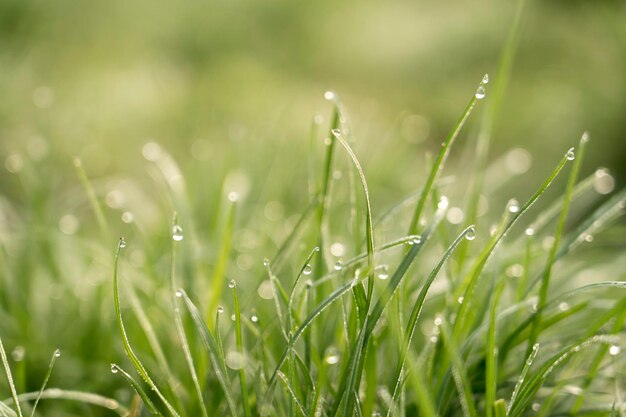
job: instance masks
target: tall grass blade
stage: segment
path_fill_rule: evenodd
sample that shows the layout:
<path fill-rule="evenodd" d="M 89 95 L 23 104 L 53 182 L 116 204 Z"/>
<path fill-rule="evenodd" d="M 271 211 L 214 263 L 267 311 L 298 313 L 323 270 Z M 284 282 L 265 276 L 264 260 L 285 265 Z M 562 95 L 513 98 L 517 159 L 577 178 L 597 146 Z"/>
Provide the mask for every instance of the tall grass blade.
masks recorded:
<path fill-rule="evenodd" d="M 51 375 L 54 365 L 57 359 L 61 354 L 59 349 L 56 349 L 53 353 L 49 364 L 47 372 L 34 404 L 31 413 L 31 417 L 34 417 L 37 406 L 41 398 L 42 394 L 46 387 L 49 379 Z"/>
<path fill-rule="evenodd" d="M 142 400 L 148 409 L 151 414 L 158 417 L 163 417 L 162 413 L 158 410 L 150 398 L 145 391 L 137 381 L 129 374 L 116 364 L 111 364 L 111 371 L 114 373 L 119 373 L 133 388 Z"/>
<path fill-rule="evenodd" d="M 16 409 L 17 414 L 19 417 L 23 417 L 23 416 L 17 394 L 10 367 L 8 361 L 5 349 L 0 337 L 0 357 L 5 370 L 6 375 L 8 384 L 10 389 L 12 398 Z"/>
<path fill-rule="evenodd" d="M 149 375 L 147 371 L 131 347 L 126 331 L 121 312 L 119 297 L 119 281 L 118 277 L 119 257 L 121 249 L 125 247 L 126 243 L 122 237 L 118 243 L 115 254 L 113 283 L 114 291 L 114 302 L 116 315 L 116 319 L 123 343 L 125 351 L 131 362 L 139 374 L 161 400 L 168 410 L 170 414 L 176 417 L 179 417 L 179 415 L 169 402 L 163 395 L 157 386 Z"/>

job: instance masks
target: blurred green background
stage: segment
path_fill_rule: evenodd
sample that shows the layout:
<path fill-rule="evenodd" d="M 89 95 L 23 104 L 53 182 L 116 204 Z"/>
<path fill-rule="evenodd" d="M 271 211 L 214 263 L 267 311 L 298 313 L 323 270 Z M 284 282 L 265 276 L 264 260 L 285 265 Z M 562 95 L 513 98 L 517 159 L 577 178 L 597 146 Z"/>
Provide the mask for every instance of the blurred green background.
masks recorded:
<path fill-rule="evenodd" d="M 236 249 L 265 248 L 236 259 L 239 270 L 260 269 L 260 259 L 267 254 L 267 244 L 251 242 L 250 228 L 264 230 L 264 238 L 277 243 L 289 228 L 278 221 L 301 212 L 307 203 L 307 154 L 322 152 L 308 143 L 314 116 L 323 117 L 325 127 L 330 109 L 322 94 L 331 88 L 341 96 L 356 142 L 355 149 L 365 169 L 378 214 L 418 187 L 424 175 L 425 154 L 435 152 L 475 90 L 484 73 L 494 73 L 518 4 L 503 0 L 437 1 L 335 1 L 237 0 L 162 2 L 112 0 L 104 2 L 21 0 L 0 0 L 0 161 L 0 236 L 6 251 L 12 282 L 29 281 L 17 291 L 3 291 L 1 332 L 9 349 L 23 343 L 36 376 L 24 380 L 30 390 L 38 388 L 50 351 L 61 345 L 69 355 L 54 382 L 68 388 L 85 387 L 111 394 L 120 384 L 107 373 L 107 362 L 122 360 L 121 346 L 113 325 L 109 283 L 112 246 L 102 242 L 71 159 L 78 155 L 100 198 L 106 203 L 113 236 L 130 233 L 132 237 L 167 236 L 169 208 L 153 183 L 159 181 L 149 162 L 152 141 L 170 152 L 181 168 L 191 203 L 189 208 L 198 228 L 212 240 L 205 250 L 213 254 L 218 247 L 219 223 L 224 192 L 233 189 L 248 195 L 239 223 L 247 226 L 236 237 Z M 493 162 L 517 147 L 529 151 L 513 154 L 525 161 L 514 184 L 496 197 L 494 217 L 509 197 L 526 198 L 586 129 L 592 136 L 583 176 L 604 165 L 614 174 L 617 188 L 623 187 L 626 174 L 626 1 L 548 1 L 528 0 L 523 15 L 520 42 L 493 136 L 490 158 Z M 484 104 L 489 100 L 489 83 L 485 100 L 481 101 L 451 155 L 451 172 L 461 176 L 469 169 Z M 130 253 L 131 263 L 138 268 L 151 263 L 168 268 L 148 251 Z M 124 213 L 132 213 L 145 235 L 129 229 Z M 49 324 L 35 321 L 52 313 L 56 304 L 67 304 Z M 160 246 L 151 253 L 167 253 L 166 243 L 147 242 L 141 244 Z M 486 184 L 499 185 L 499 173 Z"/>

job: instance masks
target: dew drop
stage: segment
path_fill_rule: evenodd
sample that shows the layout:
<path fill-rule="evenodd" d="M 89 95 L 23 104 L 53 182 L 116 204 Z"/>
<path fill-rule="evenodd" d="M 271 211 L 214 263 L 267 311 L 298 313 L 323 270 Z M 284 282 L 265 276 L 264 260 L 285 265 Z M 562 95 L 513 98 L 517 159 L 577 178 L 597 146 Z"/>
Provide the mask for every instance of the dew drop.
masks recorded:
<path fill-rule="evenodd" d="M 236 284 L 235 280 L 230 280 L 228 284 L 228 287 L 232 289 L 236 288 Z"/>
<path fill-rule="evenodd" d="M 336 128 L 334 129 L 332 129 L 331 132 L 335 137 L 339 137 L 341 136 L 341 132 L 340 129 Z"/>
<path fill-rule="evenodd" d="M 384 280 L 388 279 L 389 278 L 388 267 L 387 265 L 381 265 L 376 268 L 377 276 L 379 279 Z"/>
<path fill-rule="evenodd" d="M 443 322 L 443 318 L 441 316 L 437 316 L 434 320 L 434 325 L 436 326 L 440 326 Z"/>
<path fill-rule="evenodd" d="M 11 355 L 14 361 L 17 362 L 24 360 L 25 354 L 25 349 L 23 346 L 19 345 L 15 347 L 15 348 L 11 353 Z"/>
<path fill-rule="evenodd" d="M 267 267 L 270 265 L 270 262 L 268 258 L 264 258 L 263 263 L 264 266 Z"/>
<path fill-rule="evenodd" d="M 572 147 L 567 151 L 566 156 L 567 160 L 574 160 L 575 158 L 574 148 Z"/>
<path fill-rule="evenodd" d="M 330 101 L 334 100 L 336 96 L 334 92 L 332 91 L 326 91 L 324 94 L 324 99 L 328 101 Z"/>
<path fill-rule="evenodd" d="M 529 227 L 527 229 L 526 227 L 525 234 L 528 236 L 533 236 L 535 234 L 535 230 L 533 228 Z"/>
<path fill-rule="evenodd" d="M 332 143 L 332 139 L 328 137 L 327 136 L 324 140 L 324 144 L 327 146 L 330 146 Z"/>
<path fill-rule="evenodd" d="M 457 300 L 458 304 L 463 304 L 464 300 L 464 297 L 463 296 L 459 296 Z"/>
<path fill-rule="evenodd" d="M 472 225 L 467 231 L 465 235 L 466 240 L 470 241 L 475 239 L 476 235 L 475 229 Z"/>
<path fill-rule="evenodd" d="M 343 263 L 341 261 L 337 261 L 334 266 L 334 269 L 337 271 L 341 271 L 339 270 L 343 269 Z"/>
<path fill-rule="evenodd" d="M 560 303 L 559 303 L 558 307 L 560 311 L 565 311 L 569 310 L 570 307 L 568 303 L 566 302 L 562 302 Z"/>
<path fill-rule="evenodd" d="M 484 87 L 481 84 L 476 91 L 475 96 L 479 100 L 484 98 L 486 94 L 485 91 Z"/>
<path fill-rule="evenodd" d="M 178 290 L 175 292 L 175 296 L 179 298 L 181 298 L 183 294 L 182 291 Z"/>
<path fill-rule="evenodd" d="M 434 335 L 430 337 L 430 341 L 433 343 L 437 343 L 438 338 L 436 338 L 438 337 Z"/>
<path fill-rule="evenodd" d="M 581 142 L 587 143 L 588 141 L 589 143 L 590 136 L 588 131 L 584 131 L 581 138 Z"/>
<path fill-rule="evenodd" d="M 121 238 L 120 238 L 118 246 L 120 247 L 118 248 L 125 248 L 127 244 L 126 243 L 125 239 L 123 237 Z"/>
<path fill-rule="evenodd" d="M 257 315 L 253 314 L 250 318 L 251 322 L 256 323 L 258 323 L 259 319 Z"/>
<path fill-rule="evenodd" d="M 338 363 L 339 361 L 339 356 L 334 354 L 326 357 L 326 363 L 330 365 L 333 365 Z"/>
<path fill-rule="evenodd" d="M 182 241 L 184 237 L 183 232 L 183 230 L 181 226 L 177 224 L 174 224 L 172 228 L 172 237 L 174 241 Z"/>
<path fill-rule="evenodd" d="M 520 207 L 519 202 L 515 199 L 511 199 L 507 204 L 507 210 L 511 213 L 518 213 L 520 209 Z"/>
<path fill-rule="evenodd" d="M 312 272 L 312 268 L 310 264 L 308 264 L 303 268 L 302 273 L 305 275 L 310 275 Z"/>
<path fill-rule="evenodd" d="M 442 196 L 439 201 L 437 205 L 438 209 L 442 209 L 443 210 L 447 209 L 449 202 L 448 198 L 446 196 Z"/>
<path fill-rule="evenodd" d="M 621 351 L 621 350 L 620 346 L 616 345 L 611 345 L 609 348 L 609 354 L 612 356 L 617 356 Z"/>
<path fill-rule="evenodd" d="M 224 307 L 220 305 L 219 305 L 216 310 L 218 314 L 220 314 L 224 313 Z"/>
<path fill-rule="evenodd" d="M 55 358 L 59 358 L 61 356 L 61 352 L 60 349 L 56 349 L 54 352 L 54 356 Z"/>
<path fill-rule="evenodd" d="M 488 84 L 489 82 L 489 75 L 487 74 L 485 74 L 482 79 L 481 82 L 483 84 Z"/>
<path fill-rule="evenodd" d="M 118 373 L 118 368 L 116 364 L 111 364 L 111 367 L 110 368 L 112 373 L 114 374 Z"/>

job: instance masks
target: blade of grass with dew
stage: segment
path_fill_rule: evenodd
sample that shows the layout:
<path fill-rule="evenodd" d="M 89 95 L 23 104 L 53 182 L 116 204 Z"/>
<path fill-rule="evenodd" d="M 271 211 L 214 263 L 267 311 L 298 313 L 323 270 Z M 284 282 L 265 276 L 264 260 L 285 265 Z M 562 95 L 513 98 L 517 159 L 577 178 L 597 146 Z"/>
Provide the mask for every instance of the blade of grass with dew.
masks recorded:
<path fill-rule="evenodd" d="M 35 417 L 35 411 L 40 400 L 42 394 L 46 387 L 56 361 L 60 356 L 61 354 L 59 349 L 56 349 L 53 353 L 48 367 L 46 375 L 44 379 L 38 395 L 32 408 L 31 417 Z"/>
<path fill-rule="evenodd" d="M 278 374 L 279 379 L 282 381 L 284 386 L 290 397 L 297 407 L 299 412 L 304 416 L 307 416 L 307 413 L 302 403 L 293 390 L 292 386 L 288 379 L 286 375 L 279 371 Z M 295 416 L 297 414 L 294 412 L 289 415 Z"/>
<path fill-rule="evenodd" d="M 111 237 L 106 219 L 100 203 L 98 199 L 95 191 L 83 167 L 81 159 L 76 156 L 73 161 L 73 164 L 75 168 L 93 211 L 104 241 L 110 241 Z"/>
<path fill-rule="evenodd" d="M 176 248 L 179 241 L 183 238 L 182 229 L 178 223 L 178 216 L 176 212 L 173 217 L 172 226 L 171 257 L 170 274 L 170 296 L 173 309 L 177 334 L 182 347 L 186 363 L 191 376 L 199 407 L 203 416 L 208 417 L 208 412 L 205 403 L 193 358 L 191 352 L 188 339 L 186 334 L 178 305 L 178 298 L 176 279 Z"/>
<path fill-rule="evenodd" d="M 404 343 L 402 347 L 399 361 L 392 379 L 394 381 L 394 388 L 392 392 L 392 401 L 395 401 L 398 394 L 401 378 L 407 357 L 407 353 L 410 348 L 418 321 L 428 292 L 430 288 L 442 267 L 466 236 L 473 231 L 473 226 L 469 226 L 461 232 L 448 248 L 435 267 L 430 273 L 422 287 L 413 307 L 406 327 Z M 390 415 L 388 411 L 387 416 Z"/>
<path fill-rule="evenodd" d="M 534 203 L 547 189 L 569 160 L 566 154 L 561 160 L 557 166 L 539 188 L 529 199 L 512 217 L 499 233 L 494 237 L 477 258 L 468 275 L 461 285 L 464 289 L 463 298 L 465 302 L 461 303 L 457 312 L 457 317 L 454 324 L 453 336 L 455 340 L 459 340 L 461 334 L 466 332 L 471 325 L 467 316 L 468 312 L 467 310 L 472 303 L 472 297 L 480 275 L 491 255 L 495 250 L 503 238 L 516 222 Z"/>
<path fill-rule="evenodd" d="M 331 414 L 333 417 L 337 412 L 342 396 L 354 389 L 355 381 L 360 381 L 361 373 L 363 368 L 362 353 L 362 349 L 366 347 L 370 337 L 383 312 L 413 261 L 427 241 L 442 219 L 448 206 L 447 199 L 442 198 L 437 210 L 419 242 L 414 244 L 407 253 L 389 281 L 388 285 L 384 289 L 378 300 L 366 318 L 365 322 L 359 336 L 358 340 L 362 340 L 362 345 L 357 344 L 353 349 L 350 360 L 351 365 L 347 367 L 341 382 L 337 401 Z M 350 409 L 350 397 L 348 396 L 343 409 L 345 414 L 346 410 Z"/>
<path fill-rule="evenodd" d="M 127 417 L 129 413 L 129 410 L 120 404 L 114 399 L 97 394 L 88 392 L 68 390 L 65 390 L 57 388 L 48 388 L 41 393 L 41 399 L 59 399 L 72 401 L 99 406 L 100 407 L 105 408 L 123 417 Z M 39 392 L 31 392 L 18 395 L 18 399 L 22 402 L 35 400 L 39 396 Z M 3 403 L 14 400 L 11 399 L 0 403 Z"/>
<path fill-rule="evenodd" d="M 121 237 L 116 248 L 114 263 L 113 286 L 114 305 L 115 307 L 116 319 L 124 347 L 126 353 L 138 373 L 156 394 L 167 408 L 171 415 L 178 417 L 180 416 L 164 396 L 156 385 L 139 359 L 134 352 L 130 344 L 123 321 L 120 307 L 119 294 L 118 271 L 120 250 L 126 246 L 125 240 Z"/>
<path fill-rule="evenodd" d="M 158 410 L 150 398 L 145 391 L 137 381 L 129 374 L 116 364 L 111 364 L 111 371 L 114 373 L 119 373 L 133 388 L 139 396 L 148 409 L 149 412 L 154 416 L 163 417 L 162 413 Z"/>
<path fill-rule="evenodd" d="M 528 341 L 527 354 L 536 342 L 539 335 L 539 327 L 542 317 L 543 309 L 547 299 L 552 270 L 554 264 L 557 251 L 564 228 L 570 205 L 573 190 L 577 180 L 578 174 L 584 155 L 587 143 L 589 139 L 587 131 L 582 136 L 578 149 L 578 158 L 574 158 L 573 150 L 568 151 L 568 156 L 575 159 L 574 163 L 569 176 L 563 201 L 563 205 L 555 231 L 553 236 L 554 240 L 548 256 L 547 262 L 539 291 L 539 299 L 531 328 L 531 332 Z"/>
<path fill-rule="evenodd" d="M 225 361 L 223 353 L 220 356 L 220 350 L 214 338 L 206 324 L 202 319 L 201 313 L 182 288 L 178 290 L 183 299 L 190 315 L 207 350 L 214 372 L 223 391 L 231 416 L 237 417 L 237 409 L 229 382 L 227 371 L 225 367 Z"/>
<path fill-rule="evenodd" d="M 512 408 L 527 377 L 531 367 L 539 351 L 540 345 L 536 343 L 527 357 L 520 374 L 518 378 L 510 399 L 509 404 L 507 408 L 507 416 L 510 413 Z"/>
<path fill-rule="evenodd" d="M 19 417 L 23 417 L 14 382 L 4 346 L 1 337 L 0 339 L 0 358 L 4 367 L 7 379 L 8 384 L 10 389 L 12 398 L 16 409 L 16 412 Z"/>
<path fill-rule="evenodd" d="M 416 234 L 418 230 L 419 221 L 421 217 L 433 185 L 437 176 L 444 166 L 451 147 L 462 128 L 469 117 L 478 100 L 484 98 L 484 92 L 480 95 L 477 91 L 472 97 L 466 106 L 460 117 L 455 124 L 443 142 L 440 150 L 427 178 L 426 182 L 423 187 L 408 230 L 408 234 Z M 481 84 L 478 89 L 483 89 Z"/>
<path fill-rule="evenodd" d="M 229 285 L 232 289 L 235 317 L 235 326 L 236 346 L 242 363 L 239 369 L 239 376 L 244 413 L 245 417 L 251 417 L 251 412 L 248 397 L 248 391 L 245 376 L 245 366 L 243 366 L 245 359 L 243 347 L 243 338 L 241 322 L 241 317 L 237 287 L 234 281 L 230 281 Z"/>
<path fill-rule="evenodd" d="M 601 335 L 597 335 L 589 338 L 582 342 L 568 346 L 562 349 L 543 364 L 540 369 L 521 385 L 517 399 L 511 403 L 510 408 L 509 417 L 516 417 L 522 415 L 526 407 L 531 400 L 542 385 L 547 376 L 552 373 L 554 369 L 572 356 L 593 345 L 600 343 L 610 344 L 615 342 L 615 338 Z"/>
<path fill-rule="evenodd" d="M 224 285 L 224 275 L 229 261 L 232 248 L 232 239 L 235 225 L 236 211 L 236 201 L 229 201 L 225 223 L 219 240 L 220 244 L 219 252 L 213 276 L 210 283 L 209 294 L 208 296 L 209 300 L 207 318 L 206 322 L 210 323 L 210 317 L 217 307 L 219 303 Z"/>

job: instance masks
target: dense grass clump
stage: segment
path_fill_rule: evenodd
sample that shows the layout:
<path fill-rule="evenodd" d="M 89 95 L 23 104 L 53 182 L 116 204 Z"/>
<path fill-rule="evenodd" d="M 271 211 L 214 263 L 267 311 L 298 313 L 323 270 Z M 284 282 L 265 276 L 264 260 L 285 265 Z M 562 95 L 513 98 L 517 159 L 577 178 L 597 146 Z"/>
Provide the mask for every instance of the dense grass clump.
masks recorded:
<path fill-rule="evenodd" d="M 136 394 L 132 399 L 119 392 L 116 400 L 88 392 L 46 387 L 59 351 L 54 353 L 40 390 L 24 394 L 27 382 L 18 349 L 12 351 L 13 371 L 4 346 L 0 345 L 10 398 L 0 404 L 2 416 L 34 415 L 39 400 L 60 398 L 103 407 L 120 415 L 193 416 L 229 415 L 260 416 L 426 416 L 619 415 L 623 407 L 620 376 L 625 368 L 620 341 L 626 319 L 622 259 L 604 259 L 598 264 L 587 248 L 625 211 L 626 191 L 590 206 L 597 194 L 592 190 L 607 173 L 603 169 L 580 181 L 578 176 L 590 138 L 585 132 L 576 147 L 565 151 L 525 201 L 510 200 L 493 223 L 480 216 L 479 204 L 485 168 L 453 178 L 440 176 L 451 149 L 467 118 L 485 96 L 489 80 L 486 75 L 433 160 L 420 190 L 375 215 L 366 175 L 353 148 L 355 142 L 335 93 L 325 94 L 333 109 L 326 136 L 313 130 L 308 205 L 292 220 L 279 243 L 262 247 L 274 255 L 248 264 L 247 247 L 260 237 L 250 230 L 237 230 L 238 206 L 247 204 L 236 191 L 227 192 L 213 245 L 208 245 L 194 221 L 194 211 L 185 195 L 185 183 L 173 158 L 157 144 L 149 143 L 142 150 L 160 177 L 164 198 L 175 213 L 166 235 L 144 235 L 140 219 L 125 211 L 122 218 L 134 227 L 132 238 L 118 240 L 112 267 L 113 285 L 97 285 L 97 293 L 87 293 L 89 317 L 72 336 L 95 325 L 93 336 L 113 345 L 109 377 L 98 367 L 92 373 L 116 386 L 124 379 Z M 112 242 L 111 226 L 96 190 L 79 160 L 74 162 L 103 241 Z M 464 210 L 452 206 L 445 194 L 466 188 Z M 543 201 L 560 176 L 568 177 L 552 202 Z M 2 294 L 8 302 L 13 286 L 25 285 L 11 279 Z M 314 154 L 321 145 L 324 156 L 317 162 Z M 102 320 L 92 313 L 99 308 L 105 312 Z M 230 265 L 235 253 L 239 273 Z M 107 259 L 106 249 L 96 257 Z M 87 250 L 98 254 L 103 247 Z"/>

